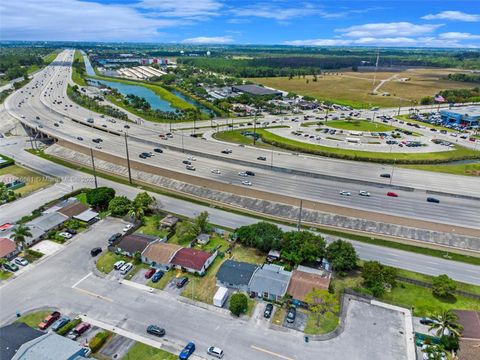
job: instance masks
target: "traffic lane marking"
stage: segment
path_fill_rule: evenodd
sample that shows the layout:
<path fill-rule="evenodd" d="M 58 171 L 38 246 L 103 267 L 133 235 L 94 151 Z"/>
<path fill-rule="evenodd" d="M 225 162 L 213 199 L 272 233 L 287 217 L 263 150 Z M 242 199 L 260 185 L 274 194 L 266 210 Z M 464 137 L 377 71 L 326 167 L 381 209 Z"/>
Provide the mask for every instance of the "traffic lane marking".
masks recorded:
<path fill-rule="evenodd" d="M 266 349 L 261 348 L 254 345 L 252 345 L 251 348 L 258 351 L 268 354 L 281 359 L 288 360 L 294 360 L 294 359 L 277 353 L 270 351 Z"/>
<path fill-rule="evenodd" d="M 76 286 L 77 286 L 82 282 L 87 279 L 91 274 L 92 276 L 92 272 L 89 273 L 85 276 L 79 280 L 73 285 L 72 284 L 72 288 L 76 288 Z"/>
<path fill-rule="evenodd" d="M 110 302 L 114 303 L 113 299 L 103 296 L 87 290 L 80 288 L 76 287 L 72 289 L 74 289 L 81 292 L 85 293 L 89 295 L 97 298 L 100 299 Z"/>

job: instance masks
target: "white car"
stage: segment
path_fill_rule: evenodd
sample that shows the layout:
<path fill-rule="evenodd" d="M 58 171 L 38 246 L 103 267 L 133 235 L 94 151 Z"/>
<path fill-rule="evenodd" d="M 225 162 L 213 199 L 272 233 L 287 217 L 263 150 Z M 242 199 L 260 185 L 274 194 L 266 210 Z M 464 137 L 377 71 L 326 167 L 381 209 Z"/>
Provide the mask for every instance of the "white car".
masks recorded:
<path fill-rule="evenodd" d="M 212 168 L 211 173 L 216 174 L 221 174 L 221 171 L 218 169 L 213 169 Z"/>
<path fill-rule="evenodd" d="M 247 180 L 243 181 L 242 180 L 242 184 L 248 186 L 252 186 L 252 182 Z"/>
<path fill-rule="evenodd" d="M 72 234 L 71 234 L 67 232 L 62 232 L 58 234 L 60 236 L 67 239 L 71 239 L 72 238 Z"/>
<path fill-rule="evenodd" d="M 125 233 L 126 232 L 132 228 L 134 226 L 131 224 L 127 224 L 123 229 L 122 231 Z"/>
<path fill-rule="evenodd" d="M 187 160 L 192 161 L 196 161 L 196 158 L 193 156 L 188 156 Z"/>
<path fill-rule="evenodd" d="M 217 347 L 213 346 L 212 346 L 207 349 L 207 353 L 212 356 L 221 359 L 219 358 L 223 358 L 224 354 L 223 350 Z"/>
<path fill-rule="evenodd" d="M 131 263 L 127 263 L 121 267 L 120 272 L 122 275 L 126 275 L 133 267 L 133 264 Z"/>
<path fill-rule="evenodd" d="M 360 191 L 359 190 L 359 195 L 362 196 L 364 196 L 369 197 L 370 195 L 371 194 L 367 191 L 362 191 L 364 190 Z"/>
<path fill-rule="evenodd" d="M 116 262 L 115 261 L 114 268 L 115 270 L 119 270 L 125 265 L 125 261 L 121 260 Z"/>
<path fill-rule="evenodd" d="M 239 172 L 238 175 L 244 177 L 248 177 L 248 174 L 245 172 Z"/>
<path fill-rule="evenodd" d="M 29 262 L 25 259 L 21 257 L 18 257 L 14 259 L 14 262 L 18 265 L 25 266 L 29 264 Z"/>
<path fill-rule="evenodd" d="M 338 194 L 345 196 L 351 196 L 351 192 L 345 191 L 340 191 L 340 193 Z"/>
<path fill-rule="evenodd" d="M 186 165 L 186 169 L 189 170 L 194 171 L 197 169 L 192 165 Z"/>

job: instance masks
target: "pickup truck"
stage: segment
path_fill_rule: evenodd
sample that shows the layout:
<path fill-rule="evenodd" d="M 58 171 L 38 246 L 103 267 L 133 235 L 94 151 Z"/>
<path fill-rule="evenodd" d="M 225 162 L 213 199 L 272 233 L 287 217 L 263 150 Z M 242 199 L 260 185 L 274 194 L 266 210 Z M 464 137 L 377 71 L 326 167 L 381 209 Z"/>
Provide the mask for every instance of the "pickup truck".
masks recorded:
<path fill-rule="evenodd" d="M 38 325 L 38 328 L 41 330 L 45 330 L 49 327 L 56 321 L 60 318 L 61 314 L 59 313 L 61 312 L 55 311 L 49 315 L 44 318 Z"/>

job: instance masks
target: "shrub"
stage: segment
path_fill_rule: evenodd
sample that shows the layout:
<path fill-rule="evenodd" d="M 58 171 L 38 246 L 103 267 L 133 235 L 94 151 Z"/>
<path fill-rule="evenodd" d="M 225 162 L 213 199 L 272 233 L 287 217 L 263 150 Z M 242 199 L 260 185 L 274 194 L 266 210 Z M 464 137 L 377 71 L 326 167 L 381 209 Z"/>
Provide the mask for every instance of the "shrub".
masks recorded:
<path fill-rule="evenodd" d="M 233 315 L 238 316 L 246 312 L 248 308 L 248 300 L 245 294 L 240 293 L 236 293 L 231 296 L 230 300 L 229 309 Z"/>
<path fill-rule="evenodd" d="M 110 336 L 110 333 L 105 331 L 101 331 L 103 332 L 98 332 L 89 342 L 89 346 L 90 348 L 93 353 L 97 352 L 103 346 Z"/>
<path fill-rule="evenodd" d="M 79 318 L 75 318 L 57 331 L 57 334 L 64 336 L 71 330 L 79 324 L 81 323 L 81 319 Z"/>

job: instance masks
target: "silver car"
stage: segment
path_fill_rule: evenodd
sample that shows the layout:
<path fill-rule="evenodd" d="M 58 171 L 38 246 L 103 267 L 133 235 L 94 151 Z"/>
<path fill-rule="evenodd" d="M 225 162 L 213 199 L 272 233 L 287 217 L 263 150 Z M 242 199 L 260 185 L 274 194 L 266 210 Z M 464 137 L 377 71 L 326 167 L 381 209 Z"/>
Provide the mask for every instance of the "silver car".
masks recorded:
<path fill-rule="evenodd" d="M 223 350 L 217 347 L 213 346 L 212 346 L 207 349 L 207 353 L 212 356 L 221 359 L 219 358 L 223 358 L 224 353 Z"/>

